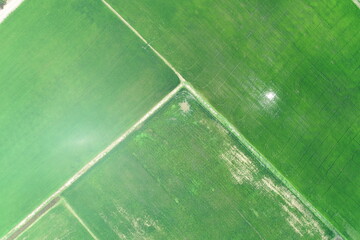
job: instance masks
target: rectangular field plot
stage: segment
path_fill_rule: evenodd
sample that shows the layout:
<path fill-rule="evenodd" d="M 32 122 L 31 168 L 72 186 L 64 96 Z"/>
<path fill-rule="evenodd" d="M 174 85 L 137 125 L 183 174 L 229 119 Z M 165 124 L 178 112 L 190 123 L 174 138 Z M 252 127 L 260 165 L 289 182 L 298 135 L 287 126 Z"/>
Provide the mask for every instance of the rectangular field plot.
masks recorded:
<path fill-rule="evenodd" d="M 300 239 L 331 239 L 335 235 L 326 227 L 283 185 L 248 153 L 226 129 L 209 115 L 199 103 L 186 90 L 181 90 L 174 98 L 139 129 L 112 151 L 92 169 L 65 191 L 63 196 L 83 221 L 99 239 Z"/>
<path fill-rule="evenodd" d="M 69 179 L 72 175 L 104 149 L 127 129 L 137 121 L 178 84 L 178 79 L 162 61 L 144 46 L 143 42 L 115 17 L 100 1 L 92 0 L 44 0 L 25 1 L 0 27 L 0 150 L 0 237 L 5 234 Z"/>
<path fill-rule="evenodd" d="M 45 215 L 36 222 L 26 231 L 17 238 L 19 240 L 41 240 L 62 239 L 67 240 L 92 239 L 92 237 L 88 231 L 84 228 L 76 218 L 69 210 L 64 202 L 60 200 L 60 203 L 52 209 Z"/>
<path fill-rule="evenodd" d="M 141 0 L 107 0 L 111 5 L 134 27 L 199 91 L 208 99 L 210 103 L 230 121 L 322 214 L 328 218 L 346 238 L 360 239 L 360 177 L 352 169 L 360 169 L 360 144 L 358 140 L 360 135 L 360 97 L 359 90 L 360 68 L 360 9 L 350 0 L 339 1 L 335 0 L 276 0 L 272 1 L 254 0 L 216 0 L 212 1 L 196 0 L 183 1 L 179 0 L 159 0 L 155 1 Z"/>

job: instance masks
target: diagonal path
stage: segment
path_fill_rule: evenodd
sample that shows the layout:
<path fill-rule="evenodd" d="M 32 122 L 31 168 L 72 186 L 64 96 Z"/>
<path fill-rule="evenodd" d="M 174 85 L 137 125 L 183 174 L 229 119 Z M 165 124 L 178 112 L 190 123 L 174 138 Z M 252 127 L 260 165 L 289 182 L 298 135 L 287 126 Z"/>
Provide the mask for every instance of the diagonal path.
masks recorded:
<path fill-rule="evenodd" d="M 53 208 L 59 203 L 60 199 L 60 197 L 56 197 L 43 208 L 33 216 L 23 225 L 14 232 L 8 239 L 8 240 L 12 240 L 16 239 L 29 228 L 34 224 L 45 214 Z"/>
<path fill-rule="evenodd" d="M 8 0 L 3 9 L 0 9 L 0 24 L 14 11 L 19 7 L 24 0 Z"/>
<path fill-rule="evenodd" d="M 357 7 L 360 8 L 360 1 L 358 0 L 352 0 Z"/>
<path fill-rule="evenodd" d="M 187 82 L 185 80 L 169 62 L 155 49 L 153 48 L 147 40 L 143 38 L 141 34 L 126 21 L 113 7 L 104 0 L 101 1 L 116 15 L 116 16 L 140 38 L 156 55 L 177 75 L 181 83 Z"/>
<path fill-rule="evenodd" d="M 96 236 L 83 221 L 78 215 L 75 211 L 64 198 L 62 198 L 62 202 L 64 205 L 68 210 L 78 221 L 86 230 L 93 238 L 95 240 L 99 240 Z"/>

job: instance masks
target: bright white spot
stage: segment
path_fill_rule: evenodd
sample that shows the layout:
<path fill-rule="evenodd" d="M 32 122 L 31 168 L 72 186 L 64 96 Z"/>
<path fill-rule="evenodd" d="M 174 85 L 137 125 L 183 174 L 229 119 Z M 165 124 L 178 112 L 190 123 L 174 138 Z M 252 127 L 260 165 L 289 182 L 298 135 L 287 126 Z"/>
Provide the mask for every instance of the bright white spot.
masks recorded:
<path fill-rule="evenodd" d="M 276 98 L 276 93 L 274 92 L 267 92 L 265 95 L 267 99 L 271 100 L 269 101 L 274 100 L 275 96 Z"/>

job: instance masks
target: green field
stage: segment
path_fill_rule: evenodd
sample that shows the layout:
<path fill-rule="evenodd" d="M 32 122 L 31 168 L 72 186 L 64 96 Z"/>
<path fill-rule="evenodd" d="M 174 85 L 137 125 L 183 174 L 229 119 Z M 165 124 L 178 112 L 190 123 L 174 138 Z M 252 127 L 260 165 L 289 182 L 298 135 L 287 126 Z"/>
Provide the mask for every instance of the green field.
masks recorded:
<path fill-rule="evenodd" d="M 263 166 L 247 152 L 245 148 L 186 91 L 182 90 L 157 113 L 138 130 L 106 156 L 101 162 L 82 177 L 64 193 L 64 197 L 83 221 L 99 239 L 300 239 L 330 239 L 335 235 L 308 211 L 293 194 Z"/>
<path fill-rule="evenodd" d="M 199 94 L 200 103 L 184 88 L 174 97 L 62 194 L 60 202 L 23 233 L 19 239 L 91 239 L 90 231 L 99 239 L 338 239 L 336 231 L 348 239 L 360 239 L 360 41 L 360 9 L 350 0 L 287 1 L 235 0 L 157 0 L 153 1 L 107 0 L 156 50 L 158 50 L 191 85 Z M 180 83 L 170 68 L 100 0 L 26 0 L 0 27 L 0 238 L 51 195 L 82 167 L 106 148 Z M 202 105 L 207 101 L 223 115 L 211 114 Z M 314 216 L 320 212 L 326 219 Z M 328 220 L 335 228 L 326 225 Z M 239 130 L 239 135 L 231 124 Z"/>
<path fill-rule="evenodd" d="M 179 83 L 178 79 L 166 65 L 149 49 L 99 1 L 93 0 L 46 0 L 27 0 L 7 19 L 0 26 L 1 47 L 0 52 L 0 204 L 0 238 L 54 192 L 82 167 L 138 120 Z"/>
<path fill-rule="evenodd" d="M 16 239 L 23 240 L 43 240 L 48 239 L 67 240 L 92 239 L 91 235 L 87 231 L 79 222 L 74 216 L 65 206 L 63 202 L 60 203 L 52 209 L 45 215 L 36 222 L 35 222 L 33 226 Z"/>
<path fill-rule="evenodd" d="M 212 105 L 234 124 L 247 139 L 323 214 L 331 221 L 344 236 L 353 239 L 360 239 L 360 179 L 359 175 L 360 159 L 360 113 L 359 109 L 360 99 L 359 91 L 360 67 L 360 11 L 351 0 L 288 1 L 284 0 L 273 1 L 251 0 L 219 0 L 215 1 L 195 0 L 162 0 L 152 1 L 108 0 L 108 2 L 162 54 L 166 57 L 183 76 L 210 101 Z"/>

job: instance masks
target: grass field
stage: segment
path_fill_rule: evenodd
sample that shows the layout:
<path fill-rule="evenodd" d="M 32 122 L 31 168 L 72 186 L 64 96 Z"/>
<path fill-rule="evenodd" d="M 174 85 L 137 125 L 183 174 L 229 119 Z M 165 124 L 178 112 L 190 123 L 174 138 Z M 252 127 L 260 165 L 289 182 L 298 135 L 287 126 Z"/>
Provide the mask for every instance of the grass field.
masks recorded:
<path fill-rule="evenodd" d="M 156 56 L 124 25 L 99 1 L 93 0 L 52 0 L 46 1 L 33 0 L 24 2 L 0 27 L 1 46 L 0 51 L 0 166 L 0 238 L 8 231 L 32 211 L 83 166 L 138 120 L 178 84 L 178 79 L 168 67 Z"/>
<path fill-rule="evenodd" d="M 359 37 L 360 11 L 352 1 L 321 0 L 317 1 L 284 1 L 244 1 L 228 0 L 206 1 L 202 0 L 182 1 L 171 1 L 167 0 L 149 1 L 109 0 L 108 2 L 162 54 L 173 64 L 175 68 L 245 135 L 250 142 L 277 167 L 302 194 L 335 225 L 344 236 L 353 239 L 360 239 L 360 180 L 358 172 L 360 165 L 360 115 L 359 106 L 360 52 Z"/>
<path fill-rule="evenodd" d="M 92 239 L 91 235 L 89 233 L 79 222 L 74 216 L 66 207 L 62 201 L 45 215 L 41 218 L 29 229 L 16 239 L 23 240 L 35 240 L 56 239 L 60 240 L 65 239 L 67 240 Z"/>
<path fill-rule="evenodd" d="M 218 122 L 186 91 L 182 90 L 173 99 L 138 130 L 111 152 L 107 156 L 66 191 L 63 196 L 98 239 L 297 239 L 301 237 L 305 239 L 330 239 L 335 235 L 328 229 L 305 208 L 299 200 L 241 146 L 235 138 Z"/>

